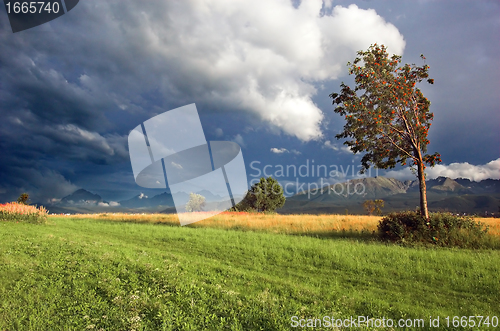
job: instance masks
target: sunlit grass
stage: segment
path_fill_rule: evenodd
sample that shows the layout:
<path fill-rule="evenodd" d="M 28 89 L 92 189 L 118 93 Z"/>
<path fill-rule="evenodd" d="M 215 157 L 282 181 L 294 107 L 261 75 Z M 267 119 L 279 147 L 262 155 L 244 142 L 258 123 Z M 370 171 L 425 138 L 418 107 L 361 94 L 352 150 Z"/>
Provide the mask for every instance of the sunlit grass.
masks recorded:
<path fill-rule="evenodd" d="M 327 315 L 342 318 L 353 316 L 399 319 L 456 316 L 500 316 L 499 288 L 500 255 L 498 250 L 441 249 L 422 247 L 405 247 L 369 241 L 271 233 L 275 231 L 301 231 L 291 226 L 302 219 L 326 224 L 306 227 L 307 232 L 327 229 L 338 221 L 339 228 L 348 218 L 361 223 L 369 217 L 343 216 L 315 216 L 246 215 L 224 214 L 216 218 L 184 227 L 180 226 L 174 215 L 88 215 L 65 217 L 53 217 L 43 226 L 18 222 L 0 222 L 0 330 L 246 330 L 290 330 L 290 316 L 319 317 Z M 237 221 L 240 225 L 261 226 L 256 230 L 228 231 Z M 280 227 L 279 220 L 290 223 L 288 228 Z M 226 228 L 209 228 L 216 225 Z"/>

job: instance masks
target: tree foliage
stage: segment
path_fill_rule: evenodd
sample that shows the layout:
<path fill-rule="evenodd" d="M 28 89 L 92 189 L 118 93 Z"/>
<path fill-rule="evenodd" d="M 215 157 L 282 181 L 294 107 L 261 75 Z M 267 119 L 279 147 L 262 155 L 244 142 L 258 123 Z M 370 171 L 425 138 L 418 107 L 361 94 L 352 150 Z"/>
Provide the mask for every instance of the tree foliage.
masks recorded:
<path fill-rule="evenodd" d="M 374 200 L 366 200 L 363 204 L 363 206 L 367 212 L 370 216 L 374 214 L 375 213 L 376 215 L 380 215 L 382 214 L 382 210 L 381 210 L 384 206 L 384 200 L 378 199 Z"/>
<path fill-rule="evenodd" d="M 23 193 L 18 197 L 17 201 L 19 204 L 28 205 L 29 205 L 29 194 L 27 193 Z"/>
<path fill-rule="evenodd" d="M 190 198 L 185 207 L 186 211 L 189 212 L 197 212 L 202 211 L 206 204 L 206 200 L 205 197 L 199 194 L 194 193 L 190 193 Z"/>
<path fill-rule="evenodd" d="M 262 177 L 259 182 L 254 184 L 248 192 L 243 200 L 235 206 L 232 210 L 239 211 L 251 211 L 249 210 L 258 211 L 271 212 L 283 206 L 286 200 L 281 186 L 277 180 L 271 177 L 266 178 Z"/>
<path fill-rule="evenodd" d="M 406 64 L 400 67 L 401 56 L 395 55 L 390 56 L 385 46 L 374 44 L 366 51 L 359 51 L 353 63 L 348 63 L 349 73 L 356 76 L 354 90 L 342 82 L 340 93 L 332 93 L 333 104 L 337 106 L 334 111 L 344 117 L 346 122 L 342 132 L 335 136 L 338 140 L 348 138 L 344 143 L 355 153 L 365 153 L 361 160 L 362 166 L 361 173 L 365 172 L 371 165 L 381 169 L 394 168 L 398 163 L 404 165 L 409 164 L 417 168 L 419 181 L 421 185 L 421 209 L 422 215 L 428 216 L 425 192 L 425 179 L 424 174 L 425 164 L 432 166 L 441 161 L 439 153 L 426 154 L 429 142 L 427 138 L 433 115 L 429 110 L 430 102 L 415 85 L 425 80 L 432 85 L 435 81 L 429 78 L 429 66 L 425 64 L 425 57 L 421 55 L 425 65 Z"/>

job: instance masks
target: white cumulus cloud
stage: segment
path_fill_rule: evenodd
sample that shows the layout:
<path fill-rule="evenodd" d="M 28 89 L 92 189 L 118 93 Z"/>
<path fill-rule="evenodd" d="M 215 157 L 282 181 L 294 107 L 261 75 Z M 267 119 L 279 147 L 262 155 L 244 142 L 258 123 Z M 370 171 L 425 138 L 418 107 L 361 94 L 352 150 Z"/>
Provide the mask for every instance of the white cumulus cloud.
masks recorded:
<path fill-rule="evenodd" d="M 467 162 L 461 163 L 452 163 L 448 165 L 439 164 L 433 167 L 429 167 L 426 169 L 427 179 L 434 179 L 441 176 L 454 179 L 459 178 L 467 178 L 473 181 L 480 181 L 486 179 L 500 179 L 500 157 L 499 159 L 493 160 L 483 165 L 474 165 Z M 384 175 L 387 177 L 403 180 L 411 179 L 415 179 L 415 175 L 411 171 L 409 167 L 404 169 L 395 171 L 389 171 Z"/>
<path fill-rule="evenodd" d="M 277 154 L 288 153 L 289 151 L 287 149 L 283 148 L 272 148 L 269 150 L 273 153 Z"/>
<path fill-rule="evenodd" d="M 341 151 L 349 154 L 353 154 L 353 153 L 350 148 L 350 147 L 347 146 L 342 144 L 337 144 L 333 143 L 329 140 L 326 140 L 323 145 L 323 148 L 331 149 L 335 151 Z"/>
<path fill-rule="evenodd" d="M 197 102 L 228 111 L 247 111 L 255 114 L 262 120 L 290 135 L 305 141 L 319 139 L 323 136 L 320 125 L 325 115 L 311 99 L 318 92 L 314 84 L 337 78 L 345 72 L 345 62 L 353 60 L 356 51 L 365 49 L 372 43 L 386 44 L 391 53 L 402 54 L 405 46 L 404 38 L 395 26 L 387 22 L 373 10 L 360 9 L 356 5 L 332 7 L 332 1 L 326 1 L 327 14 L 321 14 L 324 3 L 320 0 L 303 1 L 295 8 L 291 0 L 222 0 L 154 1 L 142 2 L 124 0 L 119 3 L 123 16 L 116 15 L 111 21 L 108 14 L 117 5 L 112 2 L 90 1 L 86 5 L 99 6 L 100 10 L 92 9 L 90 21 L 98 21 L 99 33 L 111 34 L 114 40 L 120 40 L 120 47 L 116 50 L 102 41 L 103 52 L 116 53 L 116 58 L 129 73 L 120 74 L 148 78 L 148 85 L 139 88 L 159 88 L 163 93 L 187 102 Z M 106 84 L 93 77 L 93 85 Z M 148 58 L 148 63 L 138 63 L 138 58 Z M 123 78 L 108 84 L 122 84 Z"/>
<path fill-rule="evenodd" d="M 297 155 L 301 155 L 301 152 L 294 149 L 290 150 L 289 150 L 285 148 L 271 148 L 270 150 L 271 152 L 276 154 L 291 153 Z"/>

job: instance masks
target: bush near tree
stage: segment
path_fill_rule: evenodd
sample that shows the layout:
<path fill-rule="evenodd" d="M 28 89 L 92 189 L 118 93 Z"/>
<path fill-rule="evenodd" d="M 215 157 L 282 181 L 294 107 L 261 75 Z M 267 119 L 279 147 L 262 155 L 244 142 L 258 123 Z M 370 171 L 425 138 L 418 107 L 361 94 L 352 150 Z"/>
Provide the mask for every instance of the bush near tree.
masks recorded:
<path fill-rule="evenodd" d="M 285 203 L 286 199 L 282 188 L 278 181 L 271 177 L 266 178 L 262 177 L 258 183 L 255 183 L 247 193 L 243 200 L 231 209 L 229 211 L 246 211 L 269 212 L 273 212 L 277 209 L 281 208 Z"/>
<path fill-rule="evenodd" d="M 475 248 L 485 248 L 489 247 L 491 241 L 498 240 L 487 234 L 488 228 L 481 223 L 475 221 L 471 218 L 467 216 L 456 216 L 449 213 L 431 213 L 428 220 L 418 212 L 412 211 L 392 213 L 384 217 L 378 226 L 378 231 L 379 235 L 382 240 L 400 243 L 408 243 L 413 244 L 417 243 L 448 247 Z"/>

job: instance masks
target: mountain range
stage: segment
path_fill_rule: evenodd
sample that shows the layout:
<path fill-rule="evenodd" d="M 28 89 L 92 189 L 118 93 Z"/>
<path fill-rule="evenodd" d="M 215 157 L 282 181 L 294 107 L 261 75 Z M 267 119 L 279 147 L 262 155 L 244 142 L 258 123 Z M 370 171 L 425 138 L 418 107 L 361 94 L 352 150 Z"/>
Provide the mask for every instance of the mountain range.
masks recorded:
<path fill-rule="evenodd" d="M 384 199 L 385 207 L 381 210 L 385 213 L 392 211 L 414 209 L 419 207 L 419 188 L 418 181 L 400 181 L 396 179 L 377 176 L 352 180 L 302 192 L 286 199 L 285 206 L 277 212 L 286 214 L 295 213 L 323 214 L 336 213 L 365 214 L 362 204 L 365 200 Z M 499 213 L 500 199 L 500 180 L 489 179 L 478 182 L 471 181 L 467 179 L 452 179 L 445 177 L 438 178 L 426 181 L 428 204 L 430 211 L 446 211 L 472 214 Z M 91 213 L 114 212 L 153 212 L 176 213 L 172 195 L 166 192 L 150 197 L 141 193 L 129 199 L 116 202 L 107 202 L 100 196 L 84 189 L 80 189 L 53 204 L 37 204 L 43 205 L 52 213 Z M 207 191 L 196 192 L 206 197 L 207 202 L 220 200 L 220 196 L 216 196 Z M 189 199 L 187 192 L 181 199 L 181 203 L 185 204 Z"/>
<path fill-rule="evenodd" d="M 87 213 L 118 212 L 155 212 L 176 213 L 173 197 L 170 193 L 164 192 L 154 196 L 149 197 L 141 193 L 129 199 L 116 202 L 108 202 L 102 199 L 100 195 L 92 193 L 84 189 L 79 189 L 71 194 L 62 198 L 60 201 L 49 204 L 37 203 L 37 205 L 42 205 L 48 209 L 50 213 L 62 214 Z M 196 193 L 204 196 L 207 202 L 220 201 L 221 197 L 205 190 Z M 189 202 L 189 194 L 185 193 L 178 194 L 178 201 L 182 204 Z"/>
<path fill-rule="evenodd" d="M 365 200 L 382 199 L 386 205 L 382 212 L 401 210 L 416 209 L 419 205 L 419 181 L 401 181 L 392 178 L 378 177 L 371 177 L 352 180 L 299 193 L 287 199 L 285 205 L 279 212 L 284 213 L 343 213 L 347 212 L 357 214 L 365 213 L 362 205 Z M 447 211 L 459 213 L 468 213 L 485 214 L 498 213 L 500 204 L 500 180 L 487 179 L 480 182 L 475 182 L 468 179 L 452 179 L 445 177 L 438 178 L 426 181 L 428 206 L 431 211 Z"/>

